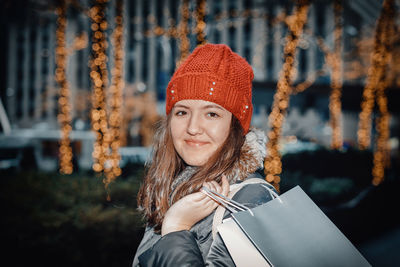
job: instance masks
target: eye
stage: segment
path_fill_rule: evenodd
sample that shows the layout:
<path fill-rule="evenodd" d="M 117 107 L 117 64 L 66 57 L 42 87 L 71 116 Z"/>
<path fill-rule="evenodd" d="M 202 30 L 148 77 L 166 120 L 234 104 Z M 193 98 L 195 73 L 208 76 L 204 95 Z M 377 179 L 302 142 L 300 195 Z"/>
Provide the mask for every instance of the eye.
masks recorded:
<path fill-rule="evenodd" d="M 182 110 L 179 110 L 175 112 L 175 116 L 182 116 L 187 114 L 187 112 Z"/>
<path fill-rule="evenodd" d="M 217 113 L 213 112 L 209 112 L 208 111 L 207 116 L 212 118 L 216 118 L 220 117 Z"/>

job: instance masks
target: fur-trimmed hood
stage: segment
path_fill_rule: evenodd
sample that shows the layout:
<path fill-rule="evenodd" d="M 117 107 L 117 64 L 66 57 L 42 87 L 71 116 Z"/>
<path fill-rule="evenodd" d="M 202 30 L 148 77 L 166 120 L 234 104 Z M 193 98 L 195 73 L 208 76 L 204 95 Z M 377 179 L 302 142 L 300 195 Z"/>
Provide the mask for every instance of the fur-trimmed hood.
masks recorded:
<path fill-rule="evenodd" d="M 265 133 L 261 130 L 252 127 L 246 135 L 245 141 L 241 149 L 240 154 L 239 162 L 237 162 L 232 170 L 225 174 L 231 184 L 239 180 L 243 180 L 256 171 L 264 166 L 264 160 L 266 156 L 266 145 L 267 139 Z"/>

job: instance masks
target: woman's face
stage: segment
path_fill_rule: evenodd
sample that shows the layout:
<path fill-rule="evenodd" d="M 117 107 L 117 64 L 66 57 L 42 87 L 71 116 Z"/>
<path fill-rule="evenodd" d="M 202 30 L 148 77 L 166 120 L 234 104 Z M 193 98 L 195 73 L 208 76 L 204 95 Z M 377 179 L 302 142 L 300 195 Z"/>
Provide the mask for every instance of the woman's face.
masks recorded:
<path fill-rule="evenodd" d="M 193 166 L 203 166 L 210 158 L 222 145 L 228 137 L 230 129 L 232 114 L 221 106 L 214 103 L 202 100 L 181 100 L 175 104 L 172 110 L 172 115 L 170 123 L 171 130 L 174 146 L 177 152 L 186 164 Z"/>

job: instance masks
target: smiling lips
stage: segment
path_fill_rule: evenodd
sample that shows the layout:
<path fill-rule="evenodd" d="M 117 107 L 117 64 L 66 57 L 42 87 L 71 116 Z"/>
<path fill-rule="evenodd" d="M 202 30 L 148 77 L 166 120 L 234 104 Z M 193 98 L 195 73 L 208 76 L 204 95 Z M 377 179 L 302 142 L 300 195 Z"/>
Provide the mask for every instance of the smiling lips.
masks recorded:
<path fill-rule="evenodd" d="M 209 142 L 195 140 L 187 139 L 186 138 L 185 142 L 187 145 L 195 147 L 200 147 L 209 143 Z"/>

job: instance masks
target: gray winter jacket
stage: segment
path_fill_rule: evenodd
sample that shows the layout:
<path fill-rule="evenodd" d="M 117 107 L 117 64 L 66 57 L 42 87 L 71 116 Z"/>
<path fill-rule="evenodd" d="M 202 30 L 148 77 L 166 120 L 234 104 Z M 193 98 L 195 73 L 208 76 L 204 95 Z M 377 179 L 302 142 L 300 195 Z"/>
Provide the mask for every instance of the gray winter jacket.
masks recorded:
<path fill-rule="evenodd" d="M 143 238 L 136 252 L 133 263 L 133 267 L 142 266 L 235 266 L 220 236 L 217 234 L 213 237 L 212 229 L 214 212 L 195 225 L 188 231 L 172 232 L 162 237 L 154 232 L 152 227 L 147 227 Z M 234 183 L 238 183 L 249 178 L 260 178 L 260 183 L 263 178 L 256 170 L 262 166 L 265 155 L 265 137 L 262 132 L 252 129 L 246 136 L 246 141 L 241 150 L 241 159 L 239 165 L 227 175 L 228 179 Z M 271 198 L 270 194 L 266 188 L 260 184 L 250 184 L 242 187 L 233 197 L 234 200 L 251 208 L 262 204 L 268 202 Z M 230 213 L 226 211 L 223 218 L 229 217 Z"/>

